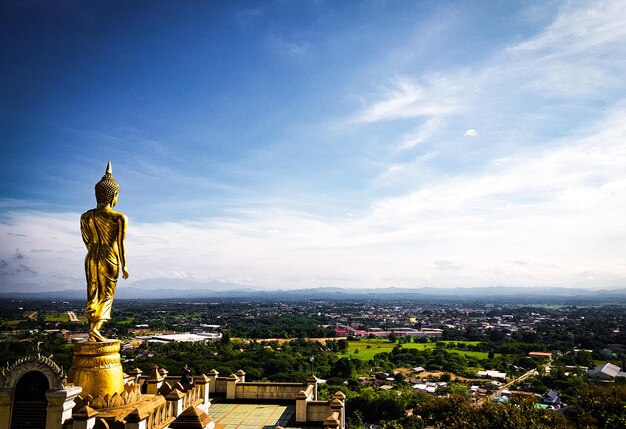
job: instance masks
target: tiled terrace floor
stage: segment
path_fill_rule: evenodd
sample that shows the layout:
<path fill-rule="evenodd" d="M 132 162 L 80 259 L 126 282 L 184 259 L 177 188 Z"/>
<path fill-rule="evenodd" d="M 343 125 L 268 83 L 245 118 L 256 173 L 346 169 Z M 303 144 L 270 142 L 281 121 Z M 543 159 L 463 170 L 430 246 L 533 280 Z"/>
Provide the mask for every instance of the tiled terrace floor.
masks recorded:
<path fill-rule="evenodd" d="M 294 425 L 295 415 L 295 405 L 261 404 L 212 403 L 208 413 L 213 419 L 216 424 L 224 427 L 224 429 L 272 429 L 276 426 L 281 426 L 287 429 L 300 429 Z"/>

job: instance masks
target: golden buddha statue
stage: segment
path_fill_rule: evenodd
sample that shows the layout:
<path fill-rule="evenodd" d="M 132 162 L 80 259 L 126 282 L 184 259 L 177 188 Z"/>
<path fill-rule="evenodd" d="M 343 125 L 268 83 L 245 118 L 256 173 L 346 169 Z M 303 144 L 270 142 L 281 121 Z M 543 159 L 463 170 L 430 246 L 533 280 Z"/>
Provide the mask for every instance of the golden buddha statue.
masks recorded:
<path fill-rule="evenodd" d="M 97 208 L 85 212 L 81 217 L 81 233 L 88 252 L 85 258 L 85 268 L 87 284 L 87 306 L 85 310 L 89 323 L 89 342 L 102 342 L 106 340 L 99 331 L 103 324 L 109 319 L 117 281 L 121 269 L 123 279 L 128 279 L 128 272 L 126 266 L 124 239 L 126 235 L 127 223 L 127 217 L 123 214 L 112 209 L 116 204 L 120 188 L 113 178 L 111 164 L 109 160 L 105 174 L 95 186 L 95 192 L 97 203 Z"/>

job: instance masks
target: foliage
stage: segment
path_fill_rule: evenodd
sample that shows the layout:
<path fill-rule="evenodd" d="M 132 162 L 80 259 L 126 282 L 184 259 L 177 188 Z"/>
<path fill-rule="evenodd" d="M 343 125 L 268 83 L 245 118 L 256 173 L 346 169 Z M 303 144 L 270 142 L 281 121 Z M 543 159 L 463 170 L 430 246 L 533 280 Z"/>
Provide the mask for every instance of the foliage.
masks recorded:
<path fill-rule="evenodd" d="M 467 397 L 459 395 L 452 395 L 445 398 L 436 398 L 417 407 L 416 411 L 424 420 L 426 424 L 432 425 L 437 428 L 452 428 L 477 429 L 488 428 L 517 429 L 521 428 L 536 429 L 563 428 L 568 427 L 565 418 L 561 415 L 549 411 L 539 410 L 534 407 L 533 401 L 527 400 L 513 401 L 506 405 L 502 404 L 486 403 L 479 406 L 474 405 Z"/>
<path fill-rule="evenodd" d="M 263 338 L 317 338 L 334 337 L 336 334 L 334 329 L 319 326 L 319 321 L 310 317 L 293 315 L 278 315 L 273 317 L 265 316 L 255 318 L 253 323 L 249 320 L 241 318 L 234 318 L 229 321 L 229 327 L 233 336 L 256 339 Z"/>
<path fill-rule="evenodd" d="M 47 335 L 38 333 L 25 335 L 23 338 L 17 338 L 11 341 L 4 341 L 0 342 L 0 354 L 4 362 L 10 363 L 15 361 L 28 355 L 35 355 L 38 353 L 47 357 L 51 356 L 56 363 L 67 370 L 70 367 L 72 359 L 72 346 L 66 342 L 63 336 L 59 334 L 53 334 Z"/>
<path fill-rule="evenodd" d="M 568 413 L 569 420 L 574 424 L 576 428 L 601 428 L 614 429 L 626 427 L 626 385 L 615 384 L 610 386 L 596 386 L 592 385 L 581 389 L 580 395 L 573 403 L 574 406 L 572 411 Z"/>
<path fill-rule="evenodd" d="M 348 419 L 353 421 L 361 419 L 364 422 L 371 422 L 390 421 L 404 418 L 406 410 L 412 409 L 418 404 L 428 399 L 427 395 L 420 392 L 400 391 L 395 390 L 389 391 L 384 391 L 374 390 L 371 386 L 363 389 L 356 395 L 348 399 L 347 414 Z"/>

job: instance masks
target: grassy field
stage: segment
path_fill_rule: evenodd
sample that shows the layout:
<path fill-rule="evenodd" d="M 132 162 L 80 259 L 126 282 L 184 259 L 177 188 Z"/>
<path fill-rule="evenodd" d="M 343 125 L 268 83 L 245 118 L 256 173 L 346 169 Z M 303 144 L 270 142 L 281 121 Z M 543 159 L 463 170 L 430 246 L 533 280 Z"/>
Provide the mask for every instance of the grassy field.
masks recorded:
<path fill-rule="evenodd" d="M 390 342 L 385 339 L 363 339 L 359 341 L 349 341 L 349 347 L 347 352 L 341 354 L 341 356 L 351 356 L 365 361 L 373 359 L 374 355 L 383 352 L 390 352 L 396 344 Z M 450 348 L 444 348 L 447 352 L 470 356 L 480 359 L 487 359 L 488 352 L 482 352 L 461 350 Z M 436 348 L 436 343 L 406 343 L 402 345 L 403 348 L 424 350 Z M 444 341 L 445 344 L 449 343 L 453 344 L 462 343 L 468 345 L 475 345 L 479 343 L 478 341 L 454 341 L 448 342 Z M 358 349 L 358 353 L 354 352 Z"/>
<path fill-rule="evenodd" d="M 47 322 L 69 322 L 69 316 L 65 313 L 61 313 L 63 314 L 46 314 L 43 319 Z"/>
<path fill-rule="evenodd" d="M 55 314 L 46 314 L 44 317 L 45 322 L 55 323 L 56 322 L 71 322 L 67 313 L 57 313 Z M 78 322 L 75 323 L 87 322 L 86 315 L 82 314 L 77 314 Z"/>

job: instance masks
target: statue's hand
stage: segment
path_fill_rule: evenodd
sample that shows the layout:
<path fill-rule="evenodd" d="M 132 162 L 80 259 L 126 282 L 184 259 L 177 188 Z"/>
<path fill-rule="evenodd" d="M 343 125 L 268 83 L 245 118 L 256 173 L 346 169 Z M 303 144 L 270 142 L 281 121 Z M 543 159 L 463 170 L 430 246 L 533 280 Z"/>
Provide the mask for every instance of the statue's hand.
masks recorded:
<path fill-rule="evenodd" d="M 122 277 L 123 279 L 127 279 L 129 276 L 129 274 L 126 267 L 123 267 L 122 270 Z"/>

